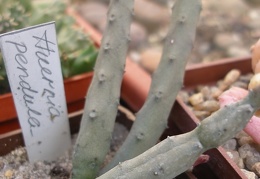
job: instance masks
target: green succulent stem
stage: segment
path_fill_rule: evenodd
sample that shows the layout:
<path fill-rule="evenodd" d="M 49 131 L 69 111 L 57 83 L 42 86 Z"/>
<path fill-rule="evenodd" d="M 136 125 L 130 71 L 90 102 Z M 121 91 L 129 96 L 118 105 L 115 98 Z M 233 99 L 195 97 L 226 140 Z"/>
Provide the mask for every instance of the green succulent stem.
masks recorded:
<path fill-rule="evenodd" d="M 106 30 L 103 36 L 101 47 L 96 61 L 94 74 L 91 85 L 89 89 L 85 103 L 84 112 L 82 119 L 79 135 L 76 142 L 74 152 L 72 178 L 75 179 L 80 179 L 84 178 L 89 179 L 95 178 L 108 151 L 110 146 L 110 141 L 118 108 L 120 95 L 120 90 L 124 69 L 126 56 L 129 40 L 130 25 L 132 17 L 133 5 L 133 0 L 111 0 L 108 13 Z"/>
<path fill-rule="evenodd" d="M 246 98 L 236 103 L 232 104 L 220 109 L 212 115 L 205 119 L 193 130 L 187 133 L 175 136 L 169 137 L 156 145 L 145 152 L 134 158 L 119 164 L 109 171 L 98 178 L 99 179 L 129 178 L 134 179 L 142 178 L 143 179 L 170 179 L 175 177 L 190 168 L 192 165 L 201 154 L 207 150 L 221 145 L 243 129 L 255 112 L 256 110 L 260 108 L 260 87 L 248 93 Z"/>
<path fill-rule="evenodd" d="M 136 115 L 136 120 L 132 127 L 130 133 L 121 147 L 112 160 L 101 172 L 103 173 L 114 167 L 119 163 L 132 158 L 140 154 L 156 144 L 160 136 L 167 126 L 167 119 L 177 95 L 183 84 L 183 80 L 186 64 L 190 53 L 193 47 L 197 24 L 198 22 L 201 9 L 201 4 L 200 0 L 177 0 L 172 9 L 171 25 L 165 42 L 160 63 L 156 71 L 154 72 L 152 82 L 147 100 L 140 111 Z"/>

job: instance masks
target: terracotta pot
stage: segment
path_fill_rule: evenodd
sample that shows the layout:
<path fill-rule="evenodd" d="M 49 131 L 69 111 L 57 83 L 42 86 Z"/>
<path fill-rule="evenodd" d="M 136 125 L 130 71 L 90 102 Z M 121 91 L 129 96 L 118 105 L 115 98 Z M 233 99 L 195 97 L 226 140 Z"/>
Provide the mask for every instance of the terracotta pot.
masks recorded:
<path fill-rule="evenodd" d="M 223 78 L 228 71 L 234 68 L 239 68 L 243 74 L 249 72 L 251 67 L 249 58 L 244 58 L 242 59 L 235 59 L 219 61 L 203 65 L 196 65 L 188 67 L 185 75 L 184 86 L 187 88 L 191 88 L 200 84 L 210 84 L 215 82 L 219 79 Z M 147 95 L 151 82 L 151 76 L 138 66 L 138 65 L 127 59 L 126 64 L 126 72 L 124 76 L 122 85 L 121 96 L 123 103 L 135 112 L 141 107 Z M 226 178 L 246 178 L 244 175 L 236 165 L 226 154 L 223 148 L 219 147 L 219 148 L 210 150 L 206 152 L 211 157 L 208 163 L 196 166 L 193 172 L 194 173 L 188 172 L 176 178 L 188 178 L 192 179 L 199 178 L 217 178 L 221 179 Z M 80 117 L 78 112 L 71 113 L 83 108 L 86 92 L 92 76 L 86 74 L 74 77 L 65 81 L 66 99 L 67 97 L 68 107 L 70 114 L 70 121 L 72 133 L 77 131 Z M 195 128 L 199 121 L 183 102 L 178 98 L 169 117 L 169 127 L 162 136 L 162 139 L 169 135 L 175 135 L 187 132 Z M 3 154 L 20 145 L 24 145 L 20 129 L 18 130 L 12 131 L 18 127 L 13 124 L 8 126 L 9 133 L 0 134 L 0 146 L 0 154 Z M 71 8 L 69 8 L 68 13 L 74 17 L 79 25 L 87 32 L 98 47 L 100 46 L 101 36 L 99 33 Z M 5 120 L 5 123 L 0 117 L 0 133 L 2 130 L 1 126 L 15 120 Z M 11 116 L 11 119 L 16 118 L 16 115 L 10 115 L 10 113 L 16 111 L 14 109 L 6 109 L 6 113 Z M 6 104 L 12 104 L 12 101 L 1 103 L 1 95 L 0 97 L 0 106 L 7 106 Z M 76 97 L 69 92 L 69 88 L 77 92 Z M 11 94 L 3 95 L 3 99 L 7 98 L 11 98 Z M 85 86 L 82 92 L 77 91 L 82 88 L 82 85 Z M 89 76 L 89 81 L 87 80 L 87 76 Z M 2 112 L 0 112 L 1 117 Z"/>
<path fill-rule="evenodd" d="M 68 110 L 68 112 L 73 112 L 82 109 L 84 105 L 84 103 L 86 92 L 91 82 L 91 81 L 93 74 L 92 72 L 88 73 L 87 73 L 80 75 L 75 76 L 64 81 L 64 85 L 65 91 Z M 10 131 L 15 130 L 20 128 L 19 122 L 18 121 L 17 116 L 11 92 L 7 94 L 1 95 L 0 96 L 0 107 L 1 105 L 0 112 L 0 134 L 3 134 Z"/>
<path fill-rule="evenodd" d="M 184 82 L 184 87 L 187 89 L 191 89 L 199 85 L 210 85 L 215 84 L 218 80 L 223 79 L 228 72 L 233 69 L 239 69 L 243 75 L 252 72 L 251 67 L 251 57 L 246 57 L 248 58 L 225 59 L 217 61 L 207 64 L 201 64 L 190 66 L 186 70 Z M 199 174 L 201 170 L 206 171 L 210 173 L 214 173 L 216 178 L 241 178 L 246 179 L 246 177 L 235 163 L 227 156 L 226 152 L 221 146 L 216 149 L 212 149 L 206 152 L 206 154 L 210 155 L 210 159 L 208 163 L 199 166 L 194 168 L 194 174 L 199 177 L 205 178 L 209 178 L 206 173 L 202 175 Z M 193 114 L 185 103 L 181 100 L 177 99 L 174 110 L 171 115 L 174 119 L 173 123 L 174 122 L 181 132 L 186 132 L 191 130 L 196 127 L 200 120 Z"/>
<path fill-rule="evenodd" d="M 146 72 L 138 65 L 130 60 L 129 58 L 126 58 L 126 62 L 125 73 L 123 79 L 121 92 L 121 96 L 124 100 L 129 106 L 129 107 L 135 111 L 139 110 L 143 104 L 147 96 L 151 82 L 151 78 L 149 74 Z M 90 36 L 90 37 L 98 47 L 99 45 L 100 47 L 102 35 L 82 18 L 73 8 L 67 8 L 67 13 L 75 18 L 77 22 Z"/>
<path fill-rule="evenodd" d="M 6 155 L 16 148 L 22 146 L 24 146 L 24 142 L 21 129 L 20 129 L 10 132 L 0 135 L 0 156 Z M 116 122 L 123 124 L 129 131 L 134 121 L 134 119 L 130 116 L 134 115 L 127 109 L 123 107 L 119 107 L 118 114 L 116 120 Z M 74 134 L 78 132 L 82 115 L 83 111 L 81 109 L 80 111 L 74 112 L 69 114 L 69 118 L 70 130 L 71 134 Z M 189 171 L 186 172 L 178 176 L 177 179 L 196 179 L 196 177 Z M 174 127 L 173 125 L 170 126 Z M 130 115 L 128 114 L 131 113 Z"/>
<path fill-rule="evenodd" d="M 184 85 L 187 88 L 191 88 L 196 86 L 199 84 L 211 84 L 224 77 L 227 72 L 234 68 L 239 68 L 243 74 L 251 71 L 250 58 L 240 58 L 238 59 L 229 59 L 221 60 L 207 64 L 201 64 L 190 66 L 187 68 L 185 76 Z M 245 176 L 238 167 L 227 155 L 225 151 L 221 146 L 220 148 L 210 150 L 205 153 L 210 156 L 210 160 L 205 164 L 199 165 L 194 168 L 193 174 L 186 172 L 187 178 L 217 178 L 221 179 L 226 178 L 246 178 Z M 133 111 L 137 111 L 142 105 L 148 93 L 151 82 L 151 76 L 134 63 L 127 59 L 126 66 L 126 72 L 122 86 L 122 97 Z M 199 121 L 195 116 L 181 100 L 177 99 L 175 104 L 169 117 L 169 129 L 166 130 L 162 136 L 162 139 L 170 135 L 176 135 L 190 131 L 196 127 Z M 78 23 L 85 27 L 92 28 L 90 35 L 98 45 L 101 40 L 101 35 L 96 30 L 86 23 L 84 19 L 72 9 L 67 10 L 72 16 L 77 17 Z"/>
<path fill-rule="evenodd" d="M 137 110 L 141 107 L 148 93 L 149 85 L 151 80 L 149 75 L 141 69 L 138 65 L 127 59 L 126 64 L 126 72 L 123 79 L 122 85 L 121 96 L 123 100 L 127 102 L 132 109 Z M 65 92 L 68 109 L 69 112 L 73 112 L 83 108 L 86 94 L 88 88 L 92 79 L 93 73 L 89 73 L 83 74 L 81 75 L 77 75 L 64 81 Z M 20 128 L 11 92 L 7 94 L 0 95 L 0 135 L 10 131 Z M 69 8 L 67 12 L 69 14 L 75 18 L 78 25 L 82 27 L 85 32 L 89 34 L 91 38 L 97 47 L 100 47 L 101 40 L 102 36 L 90 25 L 77 14 L 73 9 Z"/>

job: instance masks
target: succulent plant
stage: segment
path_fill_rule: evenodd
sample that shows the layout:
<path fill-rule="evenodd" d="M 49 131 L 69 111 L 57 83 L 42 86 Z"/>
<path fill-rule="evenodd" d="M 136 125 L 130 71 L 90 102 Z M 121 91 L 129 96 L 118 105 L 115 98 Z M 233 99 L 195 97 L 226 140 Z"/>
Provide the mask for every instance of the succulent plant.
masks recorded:
<path fill-rule="evenodd" d="M 67 5 L 63 2 L 59 1 L 55 1 L 51 3 L 39 2 L 33 2 L 29 0 L 24 0 L 18 1 L 12 0 L 8 1 L 0 0 L 1 5 L 0 10 L 1 13 L 0 18 L 0 34 L 25 27 L 35 25 L 46 22 L 52 21 L 56 21 L 56 29 L 58 41 L 58 45 L 60 53 L 63 77 L 66 78 L 79 74 L 93 70 L 94 65 L 97 54 L 97 50 L 94 45 L 89 39 L 88 35 L 75 25 L 75 21 L 72 17 L 68 16 L 65 12 Z M 0 55 L 0 88 L 1 86 L 0 94 L 2 94 L 10 91 L 6 74 L 2 58 Z"/>
<path fill-rule="evenodd" d="M 152 82 L 148 96 L 145 103 L 141 109 L 136 115 L 135 121 L 127 138 L 115 156 L 105 168 L 100 169 L 109 147 L 111 133 L 113 129 L 120 93 L 120 88 L 125 62 L 124 62 L 129 36 L 128 36 L 133 10 L 133 0 L 111 0 L 107 17 L 107 26 L 103 38 L 100 50 L 95 67 L 94 76 L 86 98 L 83 117 L 82 118 L 80 130 L 74 150 L 72 178 L 77 179 L 87 178 L 110 179 L 152 179 L 150 178 L 170 179 L 175 177 L 191 167 L 201 154 L 209 149 L 217 147 L 225 142 L 243 129 L 260 106 L 260 85 L 252 89 L 240 100 L 234 103 L 224 106 L 205 119 L 193 130 L 187 133 L 175 136 L 171 136 L 157 144 L 158 139 L 167 126 L 167 120 L 178 92 L 182 86 L 186 62 L 189 55 L 192 49 L 196 31 L 196 27 L 201 9 L 201 0 L 177 0 L 172 9 L 172 16 L 171 23 L 168 34 L 166 38 L 162 56 L 159 65 L 152 78 Z"/>

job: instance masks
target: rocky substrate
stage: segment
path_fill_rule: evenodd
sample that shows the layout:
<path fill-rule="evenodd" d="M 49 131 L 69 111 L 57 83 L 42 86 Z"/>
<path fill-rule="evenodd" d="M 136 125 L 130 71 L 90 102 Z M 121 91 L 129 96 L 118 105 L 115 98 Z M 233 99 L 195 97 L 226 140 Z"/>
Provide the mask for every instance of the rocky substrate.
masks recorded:
<path fill-rule="evenodd" d="M 33 164 L 30 164 L 28 161 L 26 150 L 24 147 L 19 147 L 7 155 L 0 157 L 0 179 L 69 179 L 72 167 L 71 157 L 72 155 L 72 150 L 67 151 L 62 157 L 53 162 L 40 161 Z M 128 130 L 122 124 L 116 123 L 115 128 L 112 139 L 110 150 L 110 152 L 107 156 L 105 163 L 107 163 L 114 155 L 128 134 Z M 74 144 L 76 139 L 77 135 L 72 135 L 72 144 Z"/>
<path fill-rule="evenodd" d="M 205 85 L 201 85 L 194 89 L 188 90 L 183 90 L 178 94 L 181 98 L 200 121 L 207 117 L 220 108 L 218 100 L 218 96 L 224 91 L 234 86 L 242 88 L 247 89 L 248 84 L 253 74 L 250 73 L 245 75 L 241 75 L 240 71 L 236 69 L 233 69 L 222 79 L 215 84 L 209 86 Z M 231 139 L 225 143 L 222 147 L 226 149 L 228 155 L 238 166 L 246 175 L 249 179 L 256 179 L 260 178 L 260 145 L 255 143 L 249 135 L 242 131 L 236 135 L 235 138 Z"/>
<path fill-rule="evenodd" d="M 214 1 L 202 0 L 203 9 L 198 26 L 194 48 L 189 60 L 188 64 L 201 63 L 206 63 L 223 58 L 234 57 L 241 57 L 250 55 L 250 48 L 260 37 L 260 8 L 251 4 L 251 0 L 222 0 Z M 130 33 L 131 39 L 129 51 L 129 56 L 148 71 L 153 72 L 160 60 L 162 49 L 168 29 L 170 21 L 171 8 L 174 3 L 174 0 L 135 0 L 135 14 Z M 88 0 L 86 1 L 78 0 L 77 11 L 99 31 L 103 33 L 106 25 L 106 13 L 108 9 L 109 0 Z"/>

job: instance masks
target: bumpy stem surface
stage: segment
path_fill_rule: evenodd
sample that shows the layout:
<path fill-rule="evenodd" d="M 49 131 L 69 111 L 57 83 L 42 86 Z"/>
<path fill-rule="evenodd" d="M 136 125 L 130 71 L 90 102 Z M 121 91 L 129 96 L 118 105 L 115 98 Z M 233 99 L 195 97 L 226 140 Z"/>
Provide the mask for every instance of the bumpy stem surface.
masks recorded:
<path fill-rule="evenodd" d="M 88 179 L 95 178 L 110 146 L 110 140 L 114 125 L 115 118 L 117 113 L 117 109 L 119 102 L 121 84 L 124 71 L 125 62 L 128 44 L 130 39 L 129 38 L 130 25 L 132 17 L 133 7 L 133 0 L 111 0 L 108 13 L 107 26 L 102 42 L 98 57 L 96 62 L 94 76 L 90 87 L 87 96 L 79 134 L 74 150 L 72 178 L 76 179 L 80 179 L 84 178 Z"/>
<path fill-rule="evenodd" d="M 172 10 L 172 20 L 162 54 L 163 54 L 158 68 L 153 75 L 153 79 L 147 100 L 141 110 L 137 113 L 135 122 L 126 140 L 112 161 L 103 169 L 101 173 L 107 171 L 119 163 L 128 159 L 133 158 L 151 147 L 157 142 L 160 136 L 167 126 L 167 119 L 178 92 L 183 84 L 183 78 L 188 57 L 192 49 L 198 20 L 201 9 L 201 4 L 200 0 L 177 0 Z"/>
<path fill-rule="evenodd" d="M 160 143 L 138 156 L 130 160 L 123 162 L 98 178 L 99 179 L 125 178 L 138 179 L 140 178 L 145 179 L 171 179 L 190 168 L 195 161 L 199 156 L 201 154 L 207 150 L 219 146 L 229 139 L 235 136 L 235 134 L 243 129 L 256 110 L 260 108 L 260 87 L 250 92 L 248 96 L 239 102 L 227 106 L 221 109 L 206 119 L 196 128 L 192 131 L 188 133 L 176 136 L 169 137 Z"/>

